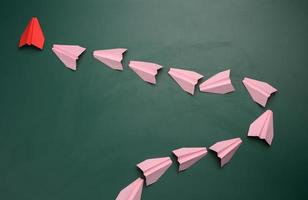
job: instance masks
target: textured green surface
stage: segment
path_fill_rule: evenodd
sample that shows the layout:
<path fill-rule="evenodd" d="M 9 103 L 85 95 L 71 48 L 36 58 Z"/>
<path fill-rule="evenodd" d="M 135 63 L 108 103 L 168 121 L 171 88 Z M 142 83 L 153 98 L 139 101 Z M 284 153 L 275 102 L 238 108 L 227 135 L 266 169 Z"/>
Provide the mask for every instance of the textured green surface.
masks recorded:
<path fill-rule="evenodd" d="M 173 149 L 184 146 L 209 146 L 219 140 L 242 137 L 243 144 L 230 163 L 221 169 L 214 154 L 210 153 L 196 165 L 182 173 L 177 173 L 177 164 L 173 165 L 157 183 L 143 190 L 143 200 L 172 199 L 184 200 L 223 199 L 307 199 L 308 147 L 307 123 L 308 21 L 308 1 L 274 0 L 219 0 L 215 1 L 195 0 L 169 0 L 157 1 L 135 0 L 97 0 L 51 1 L 29 0 L 25 1 L 4 1 L 1 6 L 0 125 L 0 200 L 102 200 L 115 199 L 118 192 L 140 175 L 135 166 L 138 162 L 151 157 L 169 156 Z M 240 81 L 246 76 L 269 82 L 280 91 L 270 99 L 267 108 L 274 111 L 275 133 L 273 145 L 269 148 L 264 142 L 246 137 L 249 124 L 265 110 L 253 102 Z M 191 69 L 204 74 L 206 78 L 229 67 L 236 92 L 226 95 L 203 94 L 197 91 L 195 96 L 191 96 L 182 91 L 167 73 L 170 65 Z M 18 50 L 17 45 L 20 36 L 31 16 L 38 16 L 46 37 L 45 49 L 41 51 L 27 47 Z M 78 44 L 88 49 L 78 62 L 78 70 L 74 72 L 67 69 L 50 50 L 53 43 Z M 124 58 L 125 70 L 121 72 L 111 70 L 92 57 L 92 50 L 116 47 L 129 48 Z M 157 77 L 158 83 L 154 86 L 145 83 L 126 67 L 131 59 L 157 62 L 165 67 Z"/>

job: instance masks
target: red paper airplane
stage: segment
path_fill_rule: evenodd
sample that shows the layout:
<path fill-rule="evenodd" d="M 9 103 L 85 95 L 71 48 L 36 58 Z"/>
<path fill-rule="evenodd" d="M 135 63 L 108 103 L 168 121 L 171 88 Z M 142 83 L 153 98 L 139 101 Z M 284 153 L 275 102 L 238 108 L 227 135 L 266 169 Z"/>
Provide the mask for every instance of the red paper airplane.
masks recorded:
<path fill-rule="evenodd" d="M 38 48 L 43 49 L 45 38 L 41 28 L 38 20 L 36 17 L 32 17 L 32 18 L 28 24 L 20 39 L 19 46 L 20 47 L 24 46 L 25 44 L 29 45 L 33 45 L 37 47 Z"/>

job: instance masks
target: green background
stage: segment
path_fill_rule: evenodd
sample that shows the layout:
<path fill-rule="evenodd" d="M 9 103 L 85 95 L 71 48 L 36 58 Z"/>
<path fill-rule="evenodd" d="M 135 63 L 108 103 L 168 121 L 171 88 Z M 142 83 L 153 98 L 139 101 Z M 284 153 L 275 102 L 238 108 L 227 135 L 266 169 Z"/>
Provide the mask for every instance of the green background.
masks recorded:
<path fill-rule="evenodd" d="M 179 174 L 175 162 L 157 183 L 143 190 L 143 200 L 172 199 L 199 199 L 307 199 L 308 169 L 307 99 L 308 45 L 308 2 L 297 0 L 218 0 L 214 1 L 196 0 L 167 0 L 157 1 L 135 0 L 100 0 L 44 1 L 38 0 L 16 1 L 3 1 L 1 8 L 0 123 L 0 200 L 102 200 L 114 199 L 120 190 L 141 175 L 134 165 L 146 159 L 154 157 L 171 156 L 171 151 L 179 147 L 200 146 L 208 147 L 217 141 L 241 136 L 243 143 L 229 164 L 221 169 L 215 154 L 211 152 L 193 167 Z M 198 91 L 192 96 L 182 91 L 167 73 L 170 66 L 181 67 L 197 71 L 205 76 L 203 80 L 220 71 L 230 68 L 232 79 L 236 92 L 226 95 L 205 94 Z M 275 135 L 272 146 L 268 147 L 264 141 L 246 137 L 249 124 L 268 108 L 274 111 Z M 266 81 L 279 90 L 270 100 L 266 108 L 262 108 L 252 101 L 241 81 L 246 76 Z M 46 38 L 44 50 L 40 51 L 30 47 L 17 48 L 19 37 L 32 16 L 38 16 Z M 77 44 L 88 49 L 78 60 L 78 70 L 74 72 L 66 68 L 50 49 L 55 44 Z M 92 57 L 92 50 L 118 47 L 128 48 L 123 60 L 125 68 L 123 72 L 111 70 Z M 156 62 L 164 66 L 157 77 L 157 85 L 151 85 L 144 82 L 126 66 L 130 59 Z"/>

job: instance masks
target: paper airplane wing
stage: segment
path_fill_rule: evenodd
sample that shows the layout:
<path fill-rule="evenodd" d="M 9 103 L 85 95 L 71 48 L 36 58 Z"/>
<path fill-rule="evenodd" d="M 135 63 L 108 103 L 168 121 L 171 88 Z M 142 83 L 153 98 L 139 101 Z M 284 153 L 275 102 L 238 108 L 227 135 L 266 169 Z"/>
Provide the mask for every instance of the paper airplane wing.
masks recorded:
<path fill-rule="evenodd" d="M 27 25 L 25 29 L 20 38 L 19 47 L 21 47 L 25 45 L 26 44 L 31 45 L 32 32 L 33 28 L 33 17 Z"/>
<path fill-rule="evenodd" d="M 129 66 L 141 79 L 152 84 L 156 84 L 156 79 L 155 77 L 158 72 L 158 70 L 162 68 L 163 67 L 159 65 L 154 63 L 149 62 L 135 61 L 130 61 Z"/>
<path fill-rule="evenodd" d="M 273 120 L 273 113 L 271 110 L 267 110 L 261 115 L 250 125 L 248 133 L 248 136 L 254 137 L 258 137 L 261 139 L 265 139 L 266 142 L 270 145 L 271 145 L 274 135 Z"/>
<path fill-rule="evenodd" d="M 266 106 L 267 101 L 271 94 L 277 91 L 277 89 L 276 89 L 267 83 L 260 81 L 248 78 L 244 78 L 244 80 L 242 81 L 244 85 L 248 91 L 253 100 L 264 107 Z"/>
<path fill-rule="evenodd" d="M 116 199 L 117 200 L 141 200 L 142 191 L 143 187 L 143 179 L 139 178 L 137 179 L 125 188 L 122 190 L 121 190 Z"/>
<path fill-rule="evenodd" d="M 191 94 L 192 96 L 194 93 L 196 83 L 197 85 L 198 80 L 202 78 L 204 76 L 202 75 L 197 73 L 197 72 L 186 70 L 174 68 L 170 68 L 169 72 L 168 73 L 178 84 L 183 90 Z"/>
<path fill-rule="evenodd" d="M 53 45 L 52 51 L 53 49 L 53 51 L 57 56 L 65 65 L 67 67 L 73 70 L 77 70 L 76 69 L 77 64 L 76 61 L 82 52 L 83 53 L 86 49 L 77 45 Z"/>
<path fill-rule="evenodd" d="M 216 143 L 210 147 L 211 150 L 216 152 L 218 157 L 221 159 L 221 167 L 222 167 L 230 161 L 234 154 L 237 150 L 242 142 L 243 141 L 239 138 L 233 138 L 235 139 L 231 139 L 222 141 Z"/>
<path fill-rule="evenodd" d="M 221 72 L 211 77 L 207 80 L 202 83 L 199 87 L 200 91 L 205 92 L 220 94 L 224 94 L 235 91 L 234 90 L 234 88 L 231 82 L 230 75 L 230 70 L 226 70 L 226 71 Z"/>
<path fill-rule="evenodd" d="M 172 163 L 171 159 L 168 157 L 162 157 L 164 158 L 160 158 L 148 159 L 138 164 L 137 165 L 138 168 L 143 171 L 143 173 L 146 179 L 146 184 L 147 186 L 152 184 L 156 182 L 166 171 L 171 165 Z"/>
<path fill-rule="evenodd" d="M 127 49 L 123 48 L 118 48 L 114 49 L 98 50 L 97 50 L 93 52 L 93 56 L 100 61 L 109 67 L 116 70 L 123 70 L 123 66 L 121 62 L 122 62 L 123 57 L 123 53 L 127 51 Z"/>
<path fill-rule="evenodd" d="M 67 68 L 69 68 L 73 70 L 76 70 L 76 64 L 77 66 L 76 59 L 64 53 L 63 51 L 57 50 L 53 48 L 52 51 L 53 49 L 53 51 L 57 56 L 64 64 Z"/>
<path fill-rule="evenodd" d="M 177 156 L 177 159 L 179 163 L 179 171 L 182 171 L 187 169 L 193 165 L 197 162 L 203 157 L 207 154 L 207 149 L 204 147 L 198 147 L 196 148 L 183 148 L 177 149 L 173 151 L 173 154 Z"/>
<path fill-rule="evenodd" d="M 37 18 L 35 17 L 33 17 L 28 24 L 22 35 L 20 39 L 19 46 L 20 47 L 24 46 L 25 44 L 30 45 L 32 45 L 38 48 L 43 49 L 45 38 L 39 22 Z"/>
<path fill-rule="evenodd" d="M 63 52 L 68 55 L 76 59 L 78 59 L 78 58 L 86 49 L 82 47 L 81 47 L 78 45 L 61 45 L 55 44 L 54 43 L 53 48 Z"/>

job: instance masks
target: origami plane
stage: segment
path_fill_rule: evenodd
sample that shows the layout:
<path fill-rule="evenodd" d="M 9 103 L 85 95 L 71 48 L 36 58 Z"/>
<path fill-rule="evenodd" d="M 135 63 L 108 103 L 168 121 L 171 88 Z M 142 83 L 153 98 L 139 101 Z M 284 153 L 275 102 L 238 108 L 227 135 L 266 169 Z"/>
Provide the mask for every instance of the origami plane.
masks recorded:
<path fill-rule="evenodd" d="M 243 141 L 239 138 L 233 138 L 235 139 L 231 139 L 218 142 L 211 146 L 210 149 L 211 150 L 216 152 L 218 157 L 221 159 L 221 167 L 222 167 L 230 161 L 234 154 L 237 150 L 242 142 Z"/>
<path fill-rule="evenodd" d="M 250 125 L 248 133 L 248 136 L 253 137 L 259 137 L 260 139 L 264 139 L 270 146 L 271 144 L 274 136 L 273 119 L 273 113 L 271 110 L 267 110 L 261 115 Z"/>
<path fill-rule="evenodd" d="M 117 200 L 140 200 L 141 198 L 143 186 L 143 179 L 139 178 L 137 179 L 125 188 L 122 190 L 121 190 L 116 199 Z"/>
<path fill-rule="evenodd" d="M 207 154 L 207 149 L 204 147 L 196 147 L 192 148 L 182 148 L 174 150 L 173 153 L 174 154 L 177 156 L 177 160 L 179 163 L 179 171 L 181 171 L 185 170 L 190 167 L 198 161 Z"/>
<path fill-rule="evenodd" d="M 53 51 L 57 56 L 65 65 L 68 69 L 69 68 L 73 70 L 76 70 L 77 63 L 76 62 L 78 58 L 86 49 L 77 45 L 58 45 L 54 44 L 52 49 Z"/>
<path fill-rule="evenodd" d="M 156 79 L 155 77 L 158 72 L 158 70 L 162 68 L 163 67 L 159 65 L 154 63 L 149 62 L 135 61 L 130 61 L 129 66 L 141 79 L 152 84 L 156 84 Z"/>
<path fill-rule="evenodd" d="M 163 158 L 158 158 L 148 159 L 136 165 L 141 170 L 142 170 L 144 177 L 145 175 L 146 180 L 146 184 L 147 186 L 152 184 L 156 182 L 166 171 L 171 165 L 172 163 L 171 159 L 168 157 L 161 157 Z"/>
<path fill-rule="evenodd" d="M 277 89 L 268 84 L 268 83 L 252 79 L 246 77 L 242 81 L 249 93 L 253 100 L 264 107 L 266 106 L 267 101 L 271 94 L 277 91 Z"/>
<path fill-rule="evenodd" d="M 229 93 L 234 91 L 234 88 L 231 82 L 230 77 L 230 70 L 226 70 L 226 71 L 221 72 L 211 77 L 205 81 L 201 84 L 200 84 L 199 88 L 201 92 L 206 92 L 220 94 L 224 94 Z"/>
<path fill-rule="evenodd" d="M 186 70 L 174 68 L 170 68 L 169 72 L 168 73 L 179 85 L 183 90 L 191 94 L 192 96 L 194 93 L 196 83 L 197 85 L 198 80 L 202 78 L 204 76 L 194 71 L 192 71 Z"/>
<path fill-rule="evenodd" d="M 19 47 L 21 47 L 27 44 L 28 45 L 32 45 L 42 50 L 44 45 L 45 38 L 43 33 L 39 22 L 37 18 L 36 17 L 32 17 L 26 28 L 21 36 L 19 43 Z"/>
<path fill-rule="evenodd" d="M 123 67 L 121 62 L 123 58 L 123 53 L 128 49 L 120 48 L 115 48 L 117 49 L 98 50 L 94 51 L 93 54 L 94 57 L 109 67 L 116 70 L 123 70 Z"/>

